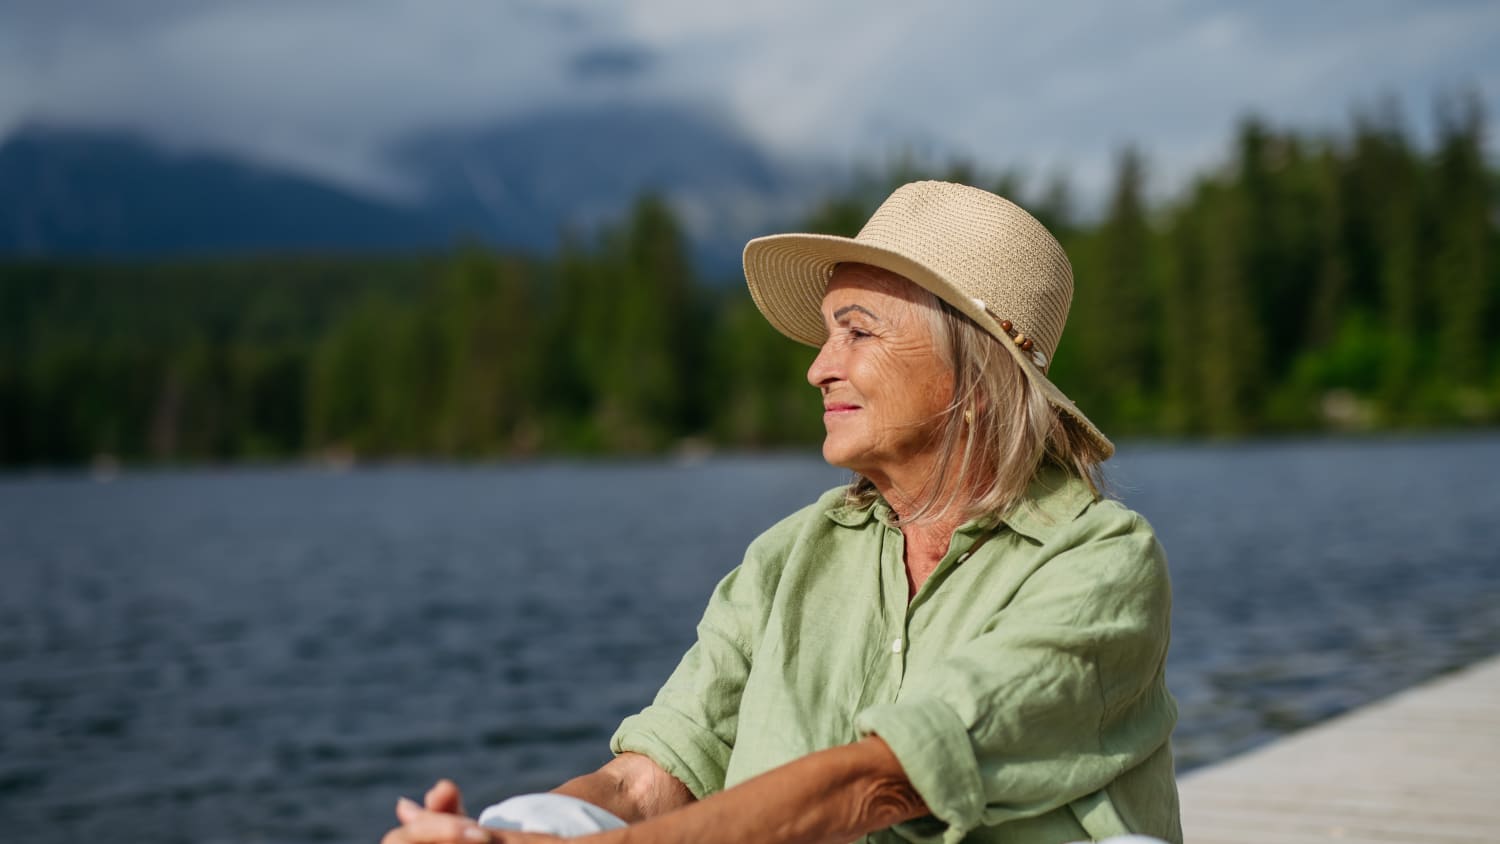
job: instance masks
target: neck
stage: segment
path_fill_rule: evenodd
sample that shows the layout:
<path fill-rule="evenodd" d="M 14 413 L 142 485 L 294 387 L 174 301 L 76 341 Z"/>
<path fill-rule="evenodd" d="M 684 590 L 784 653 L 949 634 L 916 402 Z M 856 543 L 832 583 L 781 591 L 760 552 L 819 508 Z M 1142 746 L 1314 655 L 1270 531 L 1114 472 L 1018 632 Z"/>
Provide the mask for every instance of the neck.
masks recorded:
<path fill-rule="evenodd" d="M 929 459 L 892 469 L 864 470 L 859 472 L 870 481 L 896 515 L 899 522 L 904 525 L 921 507 L 922 503 L 931 500 L 940 500 L 928 486 L 934 482 L 937 474 L 935 461 Z"/>
<path fill-rule="evenodd" d="M 954 532 L 961 523 L 958 517 L 945 517 L 941 519 L 926 520 L 901 527 L 904 541 L 904 562 L 908 585 L 908 600 L 914 597 L 925 581 L 932 575 L 947 552 Z"/>
<path fill-rule="evenodd" d="M 936 503 L 936 510 L 942 510 L 944 501 L 962 505 L 965 496 L 958 482 L 960 458 L 954 454 L 946 472 L 938 472 L 939 462 L 936 455 L 924 455 L 919 459 L 909 460 L 897 466 L 859 471 L 871 483 L 894 512 L 900 525 L 904 528 L 932 523 L 953 521 L 953 527 L 963 521 L 962 507 L 956 508 L 934 520 L 931 509 L 923 506 L 929 503 Z M 943 482 L 943 488 L 935 488 L 941 474 Z M 927 513 L 918 513 L 926 508 Z"/>
<path fill-rule="evenodd" d="M 895 514 L 904 539 L 904 560 L 908 583 L 908 598 L 913 597 L 947 552 L 953 533 L 966 517 L 960 508 L 936 516 L 928 514 L 914 521 L 908 521 L 927 501 L 951 501 L 956 499 L 956 489 L 937 490 L 934 497 L 928 487 L 937 473 L 934 465 L 924 465 L 899 473 L 866 473 L 868 478 Z M 948 475 L 950 486 L 955 473 L 950 471 Z"/>

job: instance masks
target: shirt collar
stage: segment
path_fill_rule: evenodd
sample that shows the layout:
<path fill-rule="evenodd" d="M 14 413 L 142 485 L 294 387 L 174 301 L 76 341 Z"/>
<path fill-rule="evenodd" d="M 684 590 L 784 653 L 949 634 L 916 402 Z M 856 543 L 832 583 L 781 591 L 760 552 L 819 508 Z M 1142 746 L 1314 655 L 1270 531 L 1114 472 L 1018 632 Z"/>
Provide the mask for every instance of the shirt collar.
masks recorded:
<path fill-rule="evenodd" d="M 876 509 L 881 510 L 879 517 L 883 523 L 890 524 L 890 508 L 882 499 L 876 499 L 873 503 L 862 506 L 857 506 L 843 501 L 826 511 L 827 517 L 839 525 L 852 528 L 862 526 L 873 518 L 877 518 Z"/>
<path fill-rule="evenodd" d="M 1048 464 L 1040 470 L 1029 486 L 1020 504 L 1002 521 L 1015 532 L 1044 543 L 1056 530 L 1070 522 L 1096 499 L 1088 484 L 1061 467 Z M 844 527 L 859 527 L 874 519 L 888 526 L 893 525 L 893 515 L 886 501 L 878 499 L 863 507 L 841 502 L 825 512 L 829 519 Z M 959 533 L 974 533 L 990 529 L 997 522 L 991 515 L 968 521 L 957 529 Z"/>
<path fill-rule="evenodd" d="M 1096 500 L 1095 494 L 1086 482 L 1060 466 L 1049 464 L 1042 468 L 1029 486 L 1023 499 L 1003 521 L 1014 531 L 1037 541 L 1045 542 L 1058 530 L 1072 521 Z"/>

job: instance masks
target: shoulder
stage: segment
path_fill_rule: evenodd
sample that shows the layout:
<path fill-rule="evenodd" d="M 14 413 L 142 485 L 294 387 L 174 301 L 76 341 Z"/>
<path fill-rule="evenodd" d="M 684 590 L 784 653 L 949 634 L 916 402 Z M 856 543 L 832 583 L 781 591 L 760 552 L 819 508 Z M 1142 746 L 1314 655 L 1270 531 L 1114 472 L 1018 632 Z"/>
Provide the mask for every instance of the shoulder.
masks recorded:
<path fill-rule="evenodd" d="M 1052 555 L 1042 568 L 1042 583 L 1062 584 L 1087 598 L 1080 606 L 1080 612 L 1098 613 L 1123 626 L 1149 631 L 1166 639 L 1172 600 L 1166 554 L 1146 518 L 1116 501 L 1104 500 L 1092 504 L 1058 535 Z"/>
<path fill-rule="evenodd" d="M 838 487 L 827 491 L 812 502 L 783 518 L 756 537 L 748 546 L 742 562 L 721 580 L 710 603 L 710 616 L 716 608 L 735 607 L 761 614 L 767 610 L 788 569 L 816 555 L 808 549 L 825 548 L 831 533 L 840 529 L 836 518 L 844 504 L 844 487 Z"/>
<path fill-rule="evenodd" d="M 1091 503 L 1060 532 L 1060 539 L 1073 542 L 1087 542 L 1115 538 L 1133 538 L 1140 541 L 1155 541 L 1155 531 L 1144 516 L 1114 499 L 1101 499 Z"/>
<path fill-rule="evenodd" d="M 1059 551 L 1083 558 L 1097 576 L 1144 584 L 1166 580 L 1166 555 L 1151 525 L 1144 516 L 1115 500 L 1099 500 L 1090 505 L 1059 536 Z"/>
<path fill-rule="evenodd" d="M 812 502 L 785 517 L 763 532 L 750 543 L 750 555 L 780 554 L 798 543 L 807 541 L 811 537 L 826 533 L 847 522 L 852 514 L 844 503 L 845 486 L 828 489 Z"/>
<path fill-rule="evenodd" d="M 1167 586 L 1166 555 L 1147 519 L 1118 501 L 1097 498 L 1087 483 L 1073 475 L 1054 472 L 1040 474 L 1023 502 L 1004 520 L 1015 532 L 1025 538 L 1036 554 L 1038 573 L 1047 572 L 1051 577 L 1080 576 L 1100 586 L 1145 588 L 1152 591 Z"/>
<path fill-rule="evenodd" d="M 845 487 L 840 486 L 827 490 L 811 502 L 783 518 L 756 537 L 748 546 L 741 569 L 743 574 L 768 585 L 778 579 L 789 563 L 808 555 L 813 548 L 826 550 L 845 533 L 844 526 L 857 526 L 858 514 L 851 512 L 845 503 Z"/>
<path fill-rule="evenodd" d="M 1099 498 L 1088 483 L 1071 473 L 1055 466 L 1045 468 L 1034 478 L 1021 501 L 1003 520 L 1012 530 L 1043 546 L 1067 546 L 1087 541 L 1125 535 L 1154 536 L 1154 532 L 1144 517 L 1115 500 Z"/>

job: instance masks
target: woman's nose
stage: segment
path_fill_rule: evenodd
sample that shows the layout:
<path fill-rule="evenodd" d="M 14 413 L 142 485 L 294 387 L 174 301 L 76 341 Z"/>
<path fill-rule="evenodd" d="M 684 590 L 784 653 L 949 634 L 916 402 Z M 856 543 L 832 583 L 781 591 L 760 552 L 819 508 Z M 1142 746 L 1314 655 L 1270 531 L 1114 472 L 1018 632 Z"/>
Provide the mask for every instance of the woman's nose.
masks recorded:
<path fill-rule="evenodd" d="M 824 342 L 810 366 L 807 373 L 807 380 L 812 386 L 820 388 L 833 381 L 837 380 L 841 377 L 840 373 L 838 356 L 831 338 Z"/>

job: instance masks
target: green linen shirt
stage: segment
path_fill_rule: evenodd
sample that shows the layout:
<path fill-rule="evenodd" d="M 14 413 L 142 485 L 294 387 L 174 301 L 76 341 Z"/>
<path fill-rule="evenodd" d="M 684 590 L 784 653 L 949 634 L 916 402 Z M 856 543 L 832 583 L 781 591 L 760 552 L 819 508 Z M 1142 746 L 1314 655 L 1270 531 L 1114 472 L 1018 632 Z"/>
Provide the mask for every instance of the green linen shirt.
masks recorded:
<path fill-rule="evenodd" d="M 643 752 L 700 798 L 808 754 L 876 733 L 889 745 L 932 815 L 870 835 L 869 842 L 1063 842 L 1135 832 L 1181 841 L 1170 737 L 1177 710 L 1163 679 L 1169 636 L 1170 590 L 1164 554 L 1146 520 L 1115 502 L 1097 500 L 1084 482 L 1056 468 L 1043 471 L 1010 517 L 972 521 L 957 530 L 936 570 L 909 601 L 902 535 L 883 501 L 860 509 L 844 505 L 842 489 L 832 490 L 758 537 L 712 595 L 694 643 L 649 707 L 623 722 L 610 742 L 613 752 Z"/>

